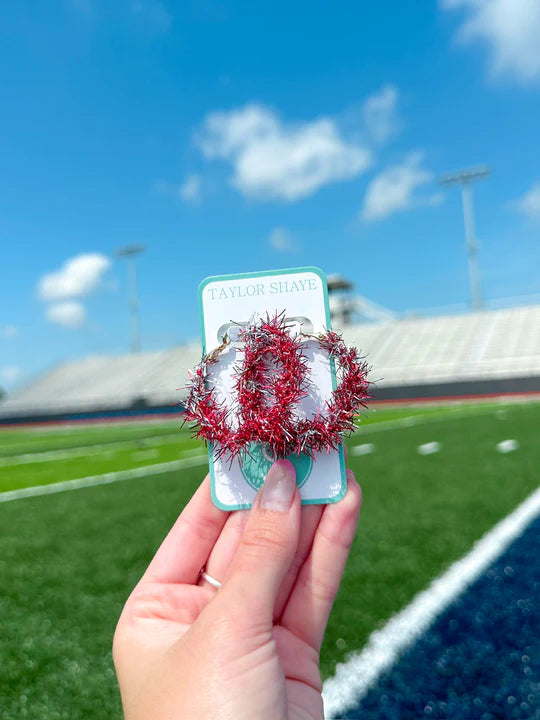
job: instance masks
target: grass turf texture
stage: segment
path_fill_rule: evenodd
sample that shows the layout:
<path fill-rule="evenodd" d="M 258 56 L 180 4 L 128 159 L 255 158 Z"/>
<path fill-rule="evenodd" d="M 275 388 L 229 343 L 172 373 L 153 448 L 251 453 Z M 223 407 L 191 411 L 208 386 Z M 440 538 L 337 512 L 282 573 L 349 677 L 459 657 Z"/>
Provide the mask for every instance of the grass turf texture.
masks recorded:
<path fill-rule="evenodd" d="M 204 452 L 202 444 L 192 439 L 188 428 L 179 429 L 180 423 L 177 419 L 174 424 L 118 425 L 114 424 L 107 427 L 74 427 L 69 429 L 59 428 L 52 430 L 11 430 L 0 432 L 0 492 L 70 480 L 175 460 L 187 453 L 193 453 L 199 448 Z M 398 409 L 391 408 L 367 413 L 359 422 L 360 432 L 368 431 L 372 425 L 407 420 L 422 422 L 446 418 L 447 416 L 491 412 L 491 406 L 459 406 Z"/>
<path fill-rule="evenodd" d="M 44 452 L 54 450 L 59 450 L 104 443 L 113 443 L 122 440 L 133 440 L 172 435 L 178 435 L 181 418 L 169 422 L 139 423 L 134 422 L 126 424 L 119 423 L 94 425 L 49 426 L 51 428 L 18 428 L 0 429 L 0 457 L 12 456 L 34 452 Z"/>
<path fill-rule="evenodd" d="M 117 471 L 168 462 L 195 453 L 198 448 L 203 456 L 207 451 L 198 443 L 194 443 L 186 432 L 182 435 L 177 431 L 176 436 L 154 437 L 144 440 L 112 442 L 80 449 L 74 448 L 65 451 L 65 456 L 58 459 L 44 458 L 33 462 L 26 458 L 24 463 L 16 464 L 17 457 L 0 458 L 0 492 L 38 485 L 48 484 Z M 86 450 L 87 454 L 80 454 Z"/>
<path fill-rule="evenodd" d="M 0 719 L 23 717 L 39 720 L 122 717 L 110 656 L 111 637 L 122 605 L 159 543 L 202 478 L 202 467 L 109 485 L 0 504 L 0 556 L 2 639 L 0 650 Z M 348 651 L 360 648 L 370 633 L 407 603 L 450 563 L 468 551 L 474 541 L 536 488 L 540 454 L 535 432 L 540 418 L 540 405 L 468 408 L 460 412 L 453 407 L 378 411 L 348 443 L 374 442 L 375 453 L 348 460 L 364 489 L 364 502 L 359 531 L 323 646 L 321 667 L 327 676 Z M 57 467 L 57 461 L 23 466 L 36 485 L 44 482 L 42 475 Z M 505 456 L 495 452 L 495 443 L 508 438 L 518 439 L 521 449 Z M 425 457 L 416 454 L 417 445 L 434 440 L 441 442 L 442 452 Z M 418 424 L 410 427 L 374 426 L 415 414 Z M 78 477 L 96 473 L 89 468 L 94 459 L 78 457 Z M 108 427 L 108 439 L 125 439 L 124 427 Z M 197 447 L 182 435 L 178 446 L 168 445 L 178 454 L 178 447 Z M 85 431 L 79 429 L 73 446 L 81 446 Z M 33 435 L 48 444 L 56 434 Z M 3 467 L 2 476 L 16 468 Z"/>

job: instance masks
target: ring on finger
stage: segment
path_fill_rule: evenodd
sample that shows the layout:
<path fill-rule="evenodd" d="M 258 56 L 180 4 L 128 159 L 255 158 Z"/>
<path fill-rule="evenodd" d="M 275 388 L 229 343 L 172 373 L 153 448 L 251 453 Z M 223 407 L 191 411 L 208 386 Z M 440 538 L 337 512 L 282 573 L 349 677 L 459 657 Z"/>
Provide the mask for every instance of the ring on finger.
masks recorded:
<path fill-rule="evenodd" d="M 218 589 L 221 587 L 222 583 L 215 578 L 213 576 L 206 572 L 206 566 L 202 567 L 199 573 L 199 578 L 207 582 L 215 588 Z"/>

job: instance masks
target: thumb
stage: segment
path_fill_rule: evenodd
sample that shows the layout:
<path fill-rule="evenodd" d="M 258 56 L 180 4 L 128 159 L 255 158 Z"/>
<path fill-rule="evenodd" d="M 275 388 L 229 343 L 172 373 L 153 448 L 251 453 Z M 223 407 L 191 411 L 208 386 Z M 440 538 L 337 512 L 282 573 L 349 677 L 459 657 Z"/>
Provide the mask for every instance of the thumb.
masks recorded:
<path fill-rule="evenodd" d="M 274 604 L 281 583 L 294 558 L 298 542 L 300 523 L 300 496 L 296 486 L 295 468 L 288 460 L 277 460 L 270 469 L 263 486 L 256 498 L 249 515 L 241 541 L 220 592 L 221 597 L 234 595 L 239 607 L 247 607 L 252 618 L 267 619 L 272 622 Z"/>

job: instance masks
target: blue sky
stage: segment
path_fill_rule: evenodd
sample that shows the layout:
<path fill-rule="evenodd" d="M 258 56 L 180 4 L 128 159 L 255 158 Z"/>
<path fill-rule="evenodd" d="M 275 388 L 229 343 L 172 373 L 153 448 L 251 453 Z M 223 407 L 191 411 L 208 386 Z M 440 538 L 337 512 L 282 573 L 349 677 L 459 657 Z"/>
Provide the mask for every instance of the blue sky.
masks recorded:
<path fill-rule="evenodd" d="M 121 353 L 129 348 L 126 270 L 113 251 L 126 243 L 144 243 L 148 248 L 140 263 L 142 349 L 161 349 L 199 336 L 196 287 L 206 275 L 313 264 L 353 279 L 360 294 L 396 311 L 466 302 L 469 294 L 459 191 L 443 189 L 436 181 L 443 172 L 488 162 L 494 169 L 490 179 L 476 185 L 474 196 L 484 296 L 494 298 L 540 293 L 540 238 L 540 5 L 537 0 L 465 0 L 322 3 L 316 1 L 260 3 L 154 0 L 21 0 L 0 5 L 0 69 L 3 93 L 0 120 L 0 242 L 3 254 L 0 281 L 0 385 L 11 388 L 61 361 L 96 353 Z"/>

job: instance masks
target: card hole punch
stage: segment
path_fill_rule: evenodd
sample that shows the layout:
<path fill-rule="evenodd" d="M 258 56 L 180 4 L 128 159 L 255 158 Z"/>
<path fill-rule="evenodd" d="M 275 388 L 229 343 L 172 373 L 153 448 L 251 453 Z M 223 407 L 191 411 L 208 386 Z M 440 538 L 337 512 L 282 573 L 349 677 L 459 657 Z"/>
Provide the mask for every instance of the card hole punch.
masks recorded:
<path fill-rule="evenodd" d="M 232 321 L 222 324 L 217 332 L 217 340 L 221 346 L 226 336 L 231 345 L 237 345 L 241 344 L 240 334 L 242 329 L 251 325 L 253 321 Z M 312 335 L 314 329 L 312 321 L 308 318 L 304 316 L 293 316 L 285 318 L 285 322 L 290 326 L 293 335 Z"/>

